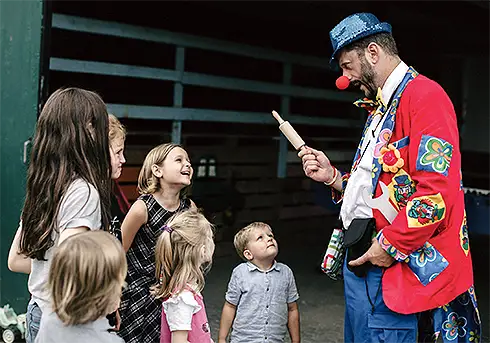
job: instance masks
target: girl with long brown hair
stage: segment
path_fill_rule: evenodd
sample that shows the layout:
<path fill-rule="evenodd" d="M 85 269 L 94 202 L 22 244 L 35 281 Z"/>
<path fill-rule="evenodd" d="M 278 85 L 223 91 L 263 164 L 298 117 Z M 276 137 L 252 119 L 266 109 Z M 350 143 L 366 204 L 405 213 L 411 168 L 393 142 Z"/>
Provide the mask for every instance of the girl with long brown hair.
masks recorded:
<path fill-rule="evenodd" d="M 27 323 L 26 342 L 33 342 L 39 328 L 42 313 L 49 309 L 51 300 L 46 284 L 54 248 L 71 235 L 88 230 L 96 230 L 108 227 L 110 219 L 110 178 L 111 174 L 108 135 L 108 115 L 106 107 L 100 96 L 93 92 L 77 88 L 66 88 L 55 91 L 48 99 L 38 119 L 27 176 L 26 195 L 21 217 L 21 221 L 9 254 L 9 269 L 19 272 L 30 273 L 28 287 L 32 297 L 27 308 Z"/>

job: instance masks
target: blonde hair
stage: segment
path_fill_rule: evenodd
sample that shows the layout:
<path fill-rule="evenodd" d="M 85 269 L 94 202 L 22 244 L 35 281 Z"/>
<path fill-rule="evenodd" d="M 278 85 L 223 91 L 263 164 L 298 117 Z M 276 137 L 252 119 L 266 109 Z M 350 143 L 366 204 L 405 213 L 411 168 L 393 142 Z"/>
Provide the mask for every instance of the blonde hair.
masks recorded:
<path fill-rule="evenodd" d="M 124 141 L 126 137 L 126 133 L 127 133 L 125 128 L 114 114 L 109 114 L 109 140 L 111 144 L 115 139 L 121 138 Z"/>
<path fill-rule="evenodd" d="M 152 194 L 160 190 L 160 184 L 159 179 L 153 174 L 152 170 L 152 166 L 156 165 L 160 166 L 164 162 L 171 150 L 177 147 L 183 148 L 181 145 L 172 143 L 166 143 L 158 146 L 152 149 L 146 156 L 139 174 L 138 181 L 138 190 L 140 194 Z M 180 198 L 184 198 L 187 193 L 188 185 L 181 190 L 180 194 Z"/>
<path fill-rule="evenodd" d="M 204 287 L 204 274 L 209 268 L 204 270 L 202 261 L 203 247 L 209 248 L 209 239 L 213 240 L 213 226 L 199 210 L 192 208 L 175 214 L 164 227 L 157 241 L 155 250 L 156 272 L 156 277 L 160 282 L 151 288 L 151 293 L 157 298 L 166 298 L 185 289 L 186 286 L 189 282 L 196 286 L 196 291 L 200 292 Z"/>
<path fill-rule="evenodd" d="M 127 264 L 125 254 L 119 241 L 109 233 L 101 230 L 97 231 L 90 231 L 70 236 L 58 246 L 53 257 L 49 273 L 48 287 L 52 297 L 52 305 L 54 311 L 65 325 L 75 325 L 89 323 L 114 311 L 118 305 L 127 271 Z"/>
<path fill-rule="evenodd" d="M 245 251 L 250 240 L 250 233 L 255 229 L 264 228 L 268 228 L 272 231 L 271 227 L 267 224 L 262 222 L 253 222 L 240 230 L 235 234 L 234 239 L 234 245 L 238 255 L 244 260 L 248 261 L 243 252 Z"/>

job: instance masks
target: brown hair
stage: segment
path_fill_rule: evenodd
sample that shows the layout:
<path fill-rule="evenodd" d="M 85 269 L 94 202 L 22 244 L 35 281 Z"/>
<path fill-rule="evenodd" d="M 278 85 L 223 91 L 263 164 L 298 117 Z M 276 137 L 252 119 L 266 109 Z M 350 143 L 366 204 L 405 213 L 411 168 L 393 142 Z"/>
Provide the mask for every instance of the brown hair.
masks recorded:
<path fill-rule="evenodd" d="M 90 231 L 70 236 L 59 245 L 55 251 L 49 273 L 48 287 L 52 297 L 52 304 L 53 310 L 65 325 L 73 325 L 89 323 L 112 312 L 117 309 L 127 271 L 126 257 L 121 245 L 114 236 L 107 232 L 100 231 Z"/>
<path fill-rule="evenodd" d="M 202 267 L 202 246 L 206 249 L 214 248 L 213 237 L 213 227 L 203 214 L 196 209 L 191 209 L 178 213 L 171 218 L 162 232 L 157 241 L 155 250 L 156 272 L 156 277 L 160 282 L 151 289 L 152 294 L 157 298 L 166 298 L 173 294 L 177 294 L 185 288 L 186 284 L 190 282 L 196 285 L 196 291 L 201 291 L 204 286 L 204 275 L 205 271 Z"/>
<path fill-rule="evenodd" d="M 139 174 L 138 181 L 138 190 L 140 194 L 152 194 L 160 190 L 160 183 L 158 178 L 153 174 L 152 169 L 153 165 L 160 165 L 164 162 L 171 150 L 177 147 L 183 148 L 181 145 L 172 143 L 166 143 L 158 146 L 152 149 L 146 156 Z M 180 198 L 185 198 L 189 186 L 185 186 L 180 192 Z"/>
<path fill-rule="evenodd" d="M 265 227 L 271 229 L 269 225 L 265 223 L 261 222 L 253 222 L 240 230 L 235 234 L 234 239 L 234 245 L 238 255 L 244 260 L 248 262 L 248 260 L 243 253 L 246 249 L 250 239 L 249 234 L 255 229 L 263 228 Z"/>
<path fill-rule="evenodd" d="M 27 175 L 26 196 L 22 212 L 22 227 L 19 252 L 28 257 L 43 260 L 46 251 L 54 245 L 53 235 L 58 229 L 58 214 L 61 202 L 69 186 L 75 179 L 80 178 L 93 185 L 97 191 L 100 199 L 102 227 L 107 229 L 110 219 L 110 160 L 108 134 L 108 114 L 105 104 L 97 93 L 77 88 L 57 89 L 48 99 L 40 115 L 37 123 Z"/>

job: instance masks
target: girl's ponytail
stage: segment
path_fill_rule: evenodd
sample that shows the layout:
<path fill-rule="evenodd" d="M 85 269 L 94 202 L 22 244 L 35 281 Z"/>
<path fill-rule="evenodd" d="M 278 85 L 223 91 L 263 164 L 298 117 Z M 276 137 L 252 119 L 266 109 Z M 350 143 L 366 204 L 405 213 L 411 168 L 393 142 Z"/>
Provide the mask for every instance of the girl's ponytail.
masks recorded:
<path fill-rule="evenodd" d="M 151 293 L 157 298 L 164 298 L 170 296 L 170 291 L 168 288 L 169 283 L 175 267 L 173 264 L 173 250 L 171 242 L 171 235 L 173 230 L 166 225 L 161 229 L 163 230 L 158 239 L 155 249 L 156 275 L 155 275 L 158 283 L 151 288 Z"/>
<path fill-rule="evenodd" d="M 188 209 L 174 215 L 162 229 L 162 233 L 158 239 L 155 250 L 156 272 L 156 279 L 160 281 L 151 289 L 152 294 L 157 298 L 164 299 L 177 294 L 190 285 L 195 290 L 199 292 L 204 288 L 204 271 L 202 267 L 204 263 L 210 262 L 214 248 L 212 224 L 196 209 Z M 209 256 L 203 260 L 203 250 L 208 251 Z"/>

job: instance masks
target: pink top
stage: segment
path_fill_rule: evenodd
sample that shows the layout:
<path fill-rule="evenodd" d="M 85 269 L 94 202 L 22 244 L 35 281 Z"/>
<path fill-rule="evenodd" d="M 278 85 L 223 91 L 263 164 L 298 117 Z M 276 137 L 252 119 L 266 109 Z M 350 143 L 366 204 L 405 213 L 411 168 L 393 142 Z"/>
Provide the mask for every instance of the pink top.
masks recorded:
<path fill-rule="evenodd" d="M 197 310 L 198 311 L 192 314 L 191 329 L 188 333 L 188 343 L 212 343 L 211 335 L 205 308 L 203 299 L 202 295 L 198 294 L 191 290 L 195 300 L 201 309 Z M 167 316 L 164 309 L 162 308 L 160 339 L 160 343 L 171 343 L 171 331 L 167 320 Z"/>

